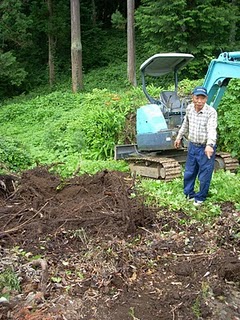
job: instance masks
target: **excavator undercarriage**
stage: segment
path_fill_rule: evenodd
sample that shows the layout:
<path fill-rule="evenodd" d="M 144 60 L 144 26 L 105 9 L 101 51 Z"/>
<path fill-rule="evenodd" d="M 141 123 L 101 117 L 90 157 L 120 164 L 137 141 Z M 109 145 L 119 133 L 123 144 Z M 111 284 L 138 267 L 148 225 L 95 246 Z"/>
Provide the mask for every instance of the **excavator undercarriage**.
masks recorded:
<path fill-rule="evenodd" d="M 143 156 L 144 157 L 131 157 L 124 159 L 129 162 L 129 166 L 132 173 L 145 177 L 163 180 L 167 182 L 167 181 L 171 181 L 176 178 L 181 177 L 182 173 L 182 166 L 183 162 L 179 163 L 176 159 L 167 157 L 156 157 L 151 156 L 147 157 Z M 215 170 L 221 170 L 219 169 L 228 170 L 235 173 L 238 168 L 239 164 L 237 159 L 231 157 L 230 153 L 218 152 L 215 159 Z"/>

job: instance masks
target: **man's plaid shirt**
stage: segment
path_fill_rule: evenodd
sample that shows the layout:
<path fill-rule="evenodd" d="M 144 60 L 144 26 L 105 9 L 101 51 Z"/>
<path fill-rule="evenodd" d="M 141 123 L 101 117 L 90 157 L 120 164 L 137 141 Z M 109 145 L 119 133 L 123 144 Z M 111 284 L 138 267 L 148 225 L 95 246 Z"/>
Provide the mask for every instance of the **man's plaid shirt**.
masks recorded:
<path fill-rule="evenodd" d="M 177 136 L 177 140 L 181 140 L 183 136 L 186 136 L 188 140 L 194 143 L 207 144 L 211 144 L 215 145 L 217 138 L 217 113 L 215 109 L 207 104 L 205 104 L 201 111 L 197 112 L 194 107 L 193 102 L 186 108 L 186 114 L 183 121 L 182 125 L 179 131 Z"/>

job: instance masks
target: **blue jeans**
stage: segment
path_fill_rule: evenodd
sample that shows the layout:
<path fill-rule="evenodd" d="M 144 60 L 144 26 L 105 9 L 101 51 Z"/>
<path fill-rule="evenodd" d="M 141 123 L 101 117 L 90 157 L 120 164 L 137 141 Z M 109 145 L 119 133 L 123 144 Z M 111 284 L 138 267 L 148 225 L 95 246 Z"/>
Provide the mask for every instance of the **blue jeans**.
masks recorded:
<path fill-rule="evenodd" d="M 186 197 L 193 198 L 198 201 L 205 201 L 208 193 L 212 176 L 214 169 L 216 147 L 214 148 L 214 152 L 211 158 L 209 160 L 204 152 L 205 148 L 205 145 L 200 145 L 198 146 L 190 142 L 189 142 L 187 159 L 186 162 L 184 176 L 184 193 Z M 200 183 L 199 193 L 194 191 L 195 183 L 197 176 Z"/>

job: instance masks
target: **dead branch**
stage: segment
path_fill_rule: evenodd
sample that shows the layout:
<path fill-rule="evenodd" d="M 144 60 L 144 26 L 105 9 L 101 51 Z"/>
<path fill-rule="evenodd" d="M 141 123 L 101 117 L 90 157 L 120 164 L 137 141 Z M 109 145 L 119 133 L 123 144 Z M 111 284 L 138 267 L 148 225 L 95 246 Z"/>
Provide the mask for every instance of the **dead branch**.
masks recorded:
<path fill-rule="evenodd" d="M 98 203 L 98 202 L 102 202 L 104 199 L 108 197 L 107 195 L 105 196 L 100 199 L 98 199 L 88 204 L 84 204 L 81 206 L 73 210 L 73 213 L 79 211 L 84 207 L 89 207 L 90 210 L 93 211 L 91 207 L 92 205 Z"/>
<path fill-rule="evenodd" d="M 21 224 L 18 226 L 14 228 L 7 230 L 3 230 L 2 233 L 4 234 L 11 233 L 17 231 L 23 227 L 25 225 L 35 218 L 43 209 L 47 206 L 48 202 L 46 202 L 33 216 L 26 221 Z"/>
<path fill-rule="evenodd" d="M 20 214 L 24 212 L 24 211 L 28 211 L 26 210 L 28 209 L 24 208 L 20 210 L 15 214 L 7 221 L 3 227 L 4 230 L 6 226 L 14 219 Z"/>

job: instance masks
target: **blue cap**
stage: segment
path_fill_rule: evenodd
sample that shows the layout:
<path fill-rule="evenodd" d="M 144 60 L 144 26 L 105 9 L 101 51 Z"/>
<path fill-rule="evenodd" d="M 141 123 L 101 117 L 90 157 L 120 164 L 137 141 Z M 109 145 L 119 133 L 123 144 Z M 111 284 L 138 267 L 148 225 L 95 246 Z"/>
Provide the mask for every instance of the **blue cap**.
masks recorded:
<path fill-rule="evenodd" d="M 205 96 L 209 95 L 207 93 L 207 89 L 205 87 L 201 86 L 197 86 L 193 91 L 192 94 L 195 95 L 201 95 Z"/>

